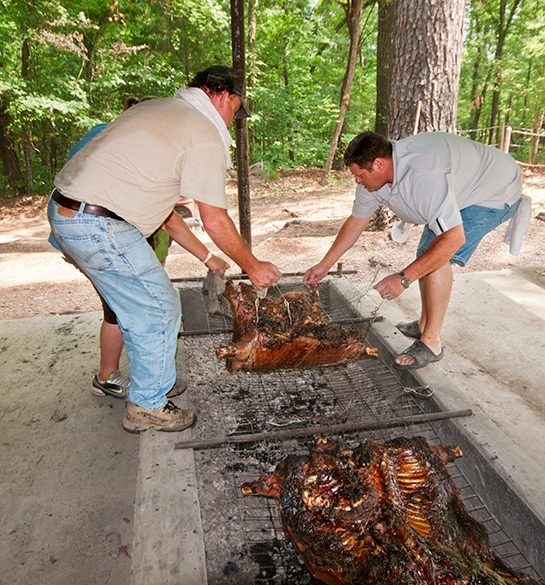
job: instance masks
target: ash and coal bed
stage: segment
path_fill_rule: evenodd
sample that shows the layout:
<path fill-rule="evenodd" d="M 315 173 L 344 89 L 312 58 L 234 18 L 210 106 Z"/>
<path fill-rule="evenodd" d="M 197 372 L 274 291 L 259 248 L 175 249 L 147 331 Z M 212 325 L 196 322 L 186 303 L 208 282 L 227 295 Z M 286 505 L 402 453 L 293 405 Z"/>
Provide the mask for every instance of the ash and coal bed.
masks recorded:
<path fill-rule="evenodd" d="M 216 358 L 215 350 L 229 341 L 229 333 L 214 334 L 214 327 L 225 330 L 229 323 L 206 315 L 210 335 L 183 336 L 190 403 L 199 416 L 193 432 L 194 441 L 320 425 L 325 426 L 361 420 L 378 420 L 424 414 L 430 411 L 430 401 L 417 398 L 401 385 L 380 359 L 358 360 L 344 366 L 268 372 L 227 372 L 224 362 Z M 278 462 L 291 454 L 307 454 L 316 437 L 305 437 L 248 443 L 194 451 L 196 475 L 203 528 L 208 580 L 208 585 L 318 585 L 284 533 L 276 501 L 265 497 L 245 496 L 240 489 L 243 484 L 273 471 Z M 527 561 L 494 519 L 455 463 L 450 463 L 448 467 L 469 513 L 486 528 L 494 553 L 514 567 L 537 577 Z M 424 436 L 434 445 L 442 442 L 432 421 L 383 430 L 349 432 L 341 435 L 321 434 L 337 440 L 342 446 L 353 447 L 368 440 L 385 441 L 398 436 Z M 319 292 L 330 320 L 355 319 L 359 317 L 331 286 Z M 357 325 L 364 333 L 369 324 L 360 321 Z M 207 298 L 202 294 L 205 310 Z"/>

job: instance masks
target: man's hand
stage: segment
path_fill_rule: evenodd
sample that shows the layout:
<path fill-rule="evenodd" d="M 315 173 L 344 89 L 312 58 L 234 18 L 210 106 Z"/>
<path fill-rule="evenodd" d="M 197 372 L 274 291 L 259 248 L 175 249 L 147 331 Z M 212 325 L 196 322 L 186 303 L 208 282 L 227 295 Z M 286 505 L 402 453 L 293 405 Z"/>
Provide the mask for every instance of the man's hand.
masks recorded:
<path fill-rule="evenodd" d="M 382 298 L 388 300 L 392 300 L 398 297 L 405 290 L 406 290 L 401 281 L 401 276 L 397 273 L 388 276 L 376 284 L 373 288 L 380 294 Z"/>
<path fill-rule="evenodd" d="M 328 268 L 319 263 L 315 265 L 308 269 L 303 278 L 303 283 L 309 288 L 313 286 L 317 286 L 318 282 L 324 278 L 328 273 Z"/>
<path fill-rule="evenodd" d="M 269 262 L 262 261 L 258 261 L 251 269 L 247 271 L 248 276 L 253 285 L 259 290 L 266 288 L 277 282 L 279 277 L 279 270 L 275 265 Z"/>

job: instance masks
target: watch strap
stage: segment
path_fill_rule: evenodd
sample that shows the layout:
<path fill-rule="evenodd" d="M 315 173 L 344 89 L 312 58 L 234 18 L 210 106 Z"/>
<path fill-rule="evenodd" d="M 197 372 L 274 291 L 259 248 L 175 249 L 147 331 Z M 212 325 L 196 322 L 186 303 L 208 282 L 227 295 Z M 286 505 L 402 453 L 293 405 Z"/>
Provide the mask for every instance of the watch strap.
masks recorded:
<path fill-rule="evenodd" d="M 409 288 L 410 284 L 410 282 L 408 278 L 402 270 L 399 274 L 401 278 L 401 281 L 405 289 Z"/>

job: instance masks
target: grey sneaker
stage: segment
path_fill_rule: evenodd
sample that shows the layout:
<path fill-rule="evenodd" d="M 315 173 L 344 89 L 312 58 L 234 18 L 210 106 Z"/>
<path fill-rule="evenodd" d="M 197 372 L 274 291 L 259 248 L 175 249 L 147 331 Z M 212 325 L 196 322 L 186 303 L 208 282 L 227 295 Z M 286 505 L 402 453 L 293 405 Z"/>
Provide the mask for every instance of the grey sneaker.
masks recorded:
<path fill-rule="evenodd" d="M 184 380 L 178 380 L 168 393 L 166 394 L 166 398 L 168 399 L 181 395 L 186 390 L 187 386 L 186 381 Z"/>
<path fill-rule="evenodd" d="M 92 389 L 93 394 L 100 396 L 109 395 L 118 398 L 126 398 L 127 394 L 127 390 L 130 385 L 130 380 L 118 370 L 110 372 L 106 381 L 101 382 L 98 377 L 98 373 L 93 377 L 92 384 L 93 388 Z"/>
<path fill-rule="evenodd" d="M 183 410 L 174 405 L 170 400 L 163 408 L 156 411 L 144 409 L 130 402 L 127 402 L 122 425 L 125 430 L 132 433 L 139 433 L 148 429 L 153 428 L 160 431 L 169 431 L 167 432 L 181 431 L 192 426 L 196 421 L 196 416 L 195 412 L 188 410 Z"/>

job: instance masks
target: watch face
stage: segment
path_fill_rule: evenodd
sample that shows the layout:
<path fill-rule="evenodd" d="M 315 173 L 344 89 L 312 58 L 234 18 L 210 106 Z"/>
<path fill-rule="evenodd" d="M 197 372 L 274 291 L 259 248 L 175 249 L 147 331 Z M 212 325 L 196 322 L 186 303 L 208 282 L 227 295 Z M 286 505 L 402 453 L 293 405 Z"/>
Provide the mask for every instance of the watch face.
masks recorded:
<path fill-rule="evenodd" d="M 410 284 L 410 282 L 409 280 L 404 273 L 401 272 L 400 275 L 402 283 L 405 288 L 408 288 Z"/>

